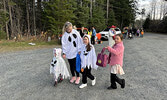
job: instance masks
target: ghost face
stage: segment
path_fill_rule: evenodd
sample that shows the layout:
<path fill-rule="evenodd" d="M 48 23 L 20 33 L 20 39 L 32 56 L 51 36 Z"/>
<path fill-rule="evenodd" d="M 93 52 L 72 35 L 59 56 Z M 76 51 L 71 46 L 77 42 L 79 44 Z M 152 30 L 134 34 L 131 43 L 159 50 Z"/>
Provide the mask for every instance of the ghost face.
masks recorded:
<path fill-rule="evenodd" d="M 83 41 L 85 45 L 88 45 L 89 41 L 88 37 L 84 37 Z"/>

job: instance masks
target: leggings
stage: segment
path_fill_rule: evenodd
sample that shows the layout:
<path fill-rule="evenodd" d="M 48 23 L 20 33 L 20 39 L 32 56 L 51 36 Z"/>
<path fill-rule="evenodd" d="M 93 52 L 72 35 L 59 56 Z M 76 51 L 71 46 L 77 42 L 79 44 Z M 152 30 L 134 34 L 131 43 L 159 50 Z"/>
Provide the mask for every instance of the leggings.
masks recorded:
<path fill-rule="evenodd" d="M 85 84 L 87 83 L 87 77 L 92 80 L 94 80 L 95 79 L 93 75 L 91 73 L 91 68 L 90 66 L 89 70 L 87 66 L 82 73 L 82 83 Z"/>
<path fill-rule="evenodd" d="M 75 76 L 75 73 L 78 78 L 79 76 L 79 74 L 76 70 L 76 58 L 72 58 L 74 59 L 68 59 L 68 61 L 70 65 L 70 70 L 73 77 Z"/>

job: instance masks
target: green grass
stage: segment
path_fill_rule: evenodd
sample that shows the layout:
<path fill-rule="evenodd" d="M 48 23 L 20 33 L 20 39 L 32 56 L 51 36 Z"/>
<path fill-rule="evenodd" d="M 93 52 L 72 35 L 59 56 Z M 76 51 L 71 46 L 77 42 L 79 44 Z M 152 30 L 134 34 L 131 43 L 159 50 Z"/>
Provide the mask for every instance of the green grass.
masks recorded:
<path fill-rule="evenodd" d="M 25 42 L 20 42 L 6 41 L 1 41 L 0 44 L 0 46 L 4 46 L 15 47 L 28 47 L 33 45 L 29 45 L 28 43 L 31 43 L 27 41 Z M 35 41 L 37 42 L 32 42 L 33 43 L 37 44 L 33 46 L 47 45 L 59 45 L 58 41 L 52 41 L 48 42 L 40 41 Z"/>
<path fill-rule="evenodd" d="M 30 50 L 38 48 L 52 48 L 56 46 L 60 46 L 58 39 L 57 41 L 55 41 L 57 40 L 48 42 L 42 41 L 38 41 L 32 42 L 33 43 L 37 44 L 35 45 L 30 45 L 27 43 L 31 43 L 31 42 L 26 41 L 24 42 L 18 42 L 3 40 L 1 40 L 0 43 L 0 53 L 7 52 L 15 51 Z"/>

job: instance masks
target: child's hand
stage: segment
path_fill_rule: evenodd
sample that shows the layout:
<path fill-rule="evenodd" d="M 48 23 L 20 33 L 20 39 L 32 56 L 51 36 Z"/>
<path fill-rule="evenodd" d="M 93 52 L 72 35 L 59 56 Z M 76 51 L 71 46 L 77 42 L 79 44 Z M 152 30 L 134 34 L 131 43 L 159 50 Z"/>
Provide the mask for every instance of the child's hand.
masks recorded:
<path fill-rule="evenodd" d="M 106 46 L 108 47 L 105 47 L 105 49 L 109 50 L 110 46 Z"/>
<path fill-rule="evenodd" d="M 83 70 L 85 69 L 81 68 L 81 72 L 85 71 Z"/>
<path fill-rule="evenodd" d="M 64 53 L 63 56 L 64 60 L 66 57 L 66 55 Z"/>

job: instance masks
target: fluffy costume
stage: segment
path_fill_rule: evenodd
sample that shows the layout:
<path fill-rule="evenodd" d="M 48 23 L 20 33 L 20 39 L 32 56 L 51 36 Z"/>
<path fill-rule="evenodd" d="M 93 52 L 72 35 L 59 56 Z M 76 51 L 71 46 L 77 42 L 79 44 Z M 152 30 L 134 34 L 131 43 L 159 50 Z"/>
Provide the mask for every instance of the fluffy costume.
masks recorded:
<path fill-rule="evenodd" d="M 50 65 L 50 74 L 54 74 L 55 80 L 55 82 L 58 78 L 61 73 L 62 78 L 65 79 L 70 77 L 67 67 L 67 66 L 64 60 L 61 56 L 62 49 L 58 48 L 56 49 L 55 47 L 53 50 L 53 54 L 54 56 Z M 55 55 L 56 52 L 56 57 Z"/>

